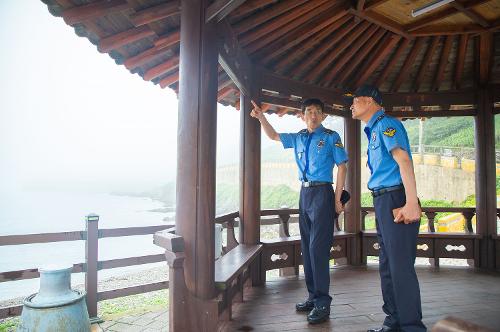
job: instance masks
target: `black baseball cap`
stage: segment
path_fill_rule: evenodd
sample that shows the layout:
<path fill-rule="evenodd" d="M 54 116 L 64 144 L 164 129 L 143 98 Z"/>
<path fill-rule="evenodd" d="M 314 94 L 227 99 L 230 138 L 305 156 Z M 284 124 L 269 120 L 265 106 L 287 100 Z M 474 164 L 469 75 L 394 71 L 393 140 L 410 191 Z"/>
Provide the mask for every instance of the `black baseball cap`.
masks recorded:
<path fill-rule="evenodd" d="M 369 97 L 373 98 L 376 103 L 377 101 L 377 104 L 382 105 L 382 97 L 380 92 L 375 86 L 369 85 L 363 85 L 360 87 L 353 93 L 348 92 L 344 94 L 344 96 L 347 102 L 352 103 L 352 100 L 356 97 Z"/>

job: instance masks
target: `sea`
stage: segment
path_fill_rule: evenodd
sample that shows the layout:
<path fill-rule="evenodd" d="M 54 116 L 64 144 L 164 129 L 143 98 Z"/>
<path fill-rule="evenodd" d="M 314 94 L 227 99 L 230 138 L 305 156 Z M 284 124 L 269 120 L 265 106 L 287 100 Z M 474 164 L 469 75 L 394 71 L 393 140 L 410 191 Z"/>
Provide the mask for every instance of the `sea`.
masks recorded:
<path fill-rule="evenodd" d="M 99 228 L 117 228 L 157 225 L 166 224 L 165 218 L 172 218 L 174 213 L 157 212 L 165 208 L 162 202 L 143 197 L 134 197 L 104 193 L 47 192 L 47 191 L 25 191 L 0 195 L 0 236 L 20 234 L 29 234 L 85 230 L 85 216 L 91 213 L 99 214 Z M 72 264 L 85 262 L 85 241 L 71 241 L 54 243 L 5 246 L 0 246 L 0 272 L 37 268 L 54 264 Z M 162 253 L 162 249 L 154 245 L 152 235 L 99 239 L 99 260 L 104 260 Z M 0 283 L 0 301 L 26 296 L 38 292 L 39 279 L 32 279 Z M 112 269 L 99 271 L 99 280 L 134 272 L 145 268 L 144 264 L 138 266 Z M 71 284 L 75 285 L 84 283 L 84 273 L 73 273 Z"/>

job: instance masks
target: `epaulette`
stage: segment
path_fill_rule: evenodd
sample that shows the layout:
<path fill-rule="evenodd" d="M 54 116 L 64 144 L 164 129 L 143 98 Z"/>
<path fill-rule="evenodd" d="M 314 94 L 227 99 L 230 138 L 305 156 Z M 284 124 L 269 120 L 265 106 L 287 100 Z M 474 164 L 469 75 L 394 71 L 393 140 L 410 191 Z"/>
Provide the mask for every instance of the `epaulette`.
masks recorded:
<path fill-rule="evenodd" d="M 324 131 L 325 133 L 330 135 L 334 134 L 334 131 L 330 129 L 325 128 Z"/>
<path fill-rule="evenodd" d="M 299 131 L 299 134 L 307 134 L 308 132 L 308 130 L 306 129 L 302 129 L 304 130 Z"/>

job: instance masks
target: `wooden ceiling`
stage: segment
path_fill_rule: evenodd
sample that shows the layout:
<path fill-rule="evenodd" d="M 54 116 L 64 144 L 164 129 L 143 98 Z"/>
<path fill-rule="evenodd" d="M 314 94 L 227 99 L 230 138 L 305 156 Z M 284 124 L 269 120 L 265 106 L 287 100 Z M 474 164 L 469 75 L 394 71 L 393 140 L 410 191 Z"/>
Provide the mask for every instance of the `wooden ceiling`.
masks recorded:
<path fill-rule="evenodd" d="M 338 90 L 352 89 L 363 83 L 375 84 L 384 92 L 422 92 L 463 90 L 500 82 L 500 0 L 457 0 L 416 18 L 410 16 L 412 10 L 427 4 L 431 0 L 373 0 L 343 1 L 321 0 L 246 0 L 226 18 L 241 47 L 255 66 L 290 79 Z M 103 53 L 107 53 L 120 65 L 161 87 L 177 90 L 178 86 L 180 8 L 181 0 L 43 0 L 53 15 L 63 18 L 66 23 L 74 28 L 77 35 L 86 37 Z M 238 89 L 220 67 L 219 86 L 219 101 L 238 106 Z"/>

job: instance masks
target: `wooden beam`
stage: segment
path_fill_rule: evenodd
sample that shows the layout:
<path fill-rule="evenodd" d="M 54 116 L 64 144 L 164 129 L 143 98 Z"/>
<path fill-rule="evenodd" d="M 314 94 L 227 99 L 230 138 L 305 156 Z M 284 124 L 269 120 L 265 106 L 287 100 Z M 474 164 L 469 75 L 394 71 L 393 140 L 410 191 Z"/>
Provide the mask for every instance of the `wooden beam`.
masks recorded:
<path fill-rule="evenodd" d="M 351 33 L 336 46 L 334 52 L 329 52 L 304 78 L 304 81 L 310 81 L 314 82 L 319 80 L 320 76 L 341 53 L 345 50 L 361 35 L 369 28 L 370 24 L 365 21 L 356 26 L 355 31 Z"/>
<path fill-rule="evenodd" d="M 293 80 L 270 72 L 261 67 L 257 67 L 256 71 L 259 77 L 258 80 L 261 89 L 278 92 L 281 94 L 291 96 L 296 96 L 304 98 L 308 98 L 315 97 L 321 99 L 326 104 L 334 105 L 332 104 L 343 105 L 344 103 L 343 90 L 326 88 Z"/>
<path fill-rule="evenodd" d="M 219 43 L 218 47 L 219 51 L 219 63 L 240 90 L 246 95 L 252 97 L 251 91 L 251 87 L 253 79 L 253 65 L 246 53 L 240 46 L 236 37 L 233 32 L 229 23 L 225 20 L 218 24 L 217 30 L 219 37 Z"/>
<path fill-rule="evenodd" d="M 265 94 L 261 94 L 261 102 L 270 105 L 274 106 L 280 109 L 292 110 L 296 113 L 301 111 L 301 102 L 296 100 L 292 100 L 269 95 Z M 325 102 L 325 108 L 324 113 L 331 115 L 345 117 L 350 115 L 350 113 L 334 108 L 329 104 Z"/>
<path fill-rule="evenodd" d="M 325 2 L 324 0 L 311 0 L 313 1 L 308 1 L 277 17 L 271 20 L 267 23 L 259 26 L 245 34 L 240 38 L 239 36 L 240 43 L 244 48 L 251 43 L 268 35 L 272 32 L 280 28 L 315 8 L 319 5 Z"/>
<path fill-rule="evenodd" d="M 451 48 L 453 41 L 453 36 L 447 36 L 444 43 L 441 54 L 440 59 L 435 76 L 435 78 L 431 90 L 435 91 L 439 90 L 439 88 L 444 77 L 445 69 L 449 62 L 449 57 Z"/>
<path fill-rule="evenodd" d="M 484 33 L 479 36 L 479 82 L 481 85 L 485 85 L 488 83 L 491 70 L 492 63 L 493 41 L 493 34 L 490 32 Z"/>
<path fill-rule="evenodd" d="M 161 88 L 166 88 L 166 87 L 179 81 L 179 72 L 177 71 L 173 73 L 164 78 L 159 81 L 159 84 Z"/>
<path fill-rule="evenodd" d="M 427 69 L 438 46 L 441 38 L 440 36 L 436 36 L 432 37 L 432 42 L 428 47 L 420 66 L 418 73 L 415 80 L 413 84 L 412 90 L 416 92 L 419 90 L 424 78 L 426 73 L 427 73 Z"/>
<path fill-rule="evenodd" d="M 137 28 L 133 28 L 107 37 L 100 40 L 98 44 L 98 50 L 101 52 L 106 53 L 110 51 L 142 39 L 153 36 L 157 36 L 155 32 L 147 26 L 142 26 Z"/>
<path fill-rule="evenodd" d="M 217 100 L 219 102 L 229 95 L 230 94 L 237 90 L 237 88 L 233 86 L 229 85 L 230 86 L 227 86 L 218 91 Z"/>
<path fill-rule="evenodd" d="M 367 11 L 372 10 L 381 5 L 389 1 L 390 0 L 372 0 L 368 2 L 369 3 L 365 5 L 365 10 Z"/>
<path fill-rule="evenodd" d="M 66 24 L 73 25 L 104 16 L 113 13 L 125 10 L 130 8 L 130 6 L 126 0 L 102 0 L 83 5 L 74 7 L 63 11 L 62 16 Z"/>
<path fill-rule="evenodd" d="M 407 33 L 403 27 L 397 23 L 387 18 L 386 17 L 375 12 L 361 12 L 352 8 L 348 11 L 353 15 L 355 15 L 367 21 L 382 27 L 385 29 L 402 36 L 403 37 L 409 39 L 413 39 L 413 37 Z"/>
<path fill-rule="evenodd" d="M 163 47 L 167 47 L 175 44 L 179 42 L 180 40 L 180 31 L 181 30 L 177 29 L 176 30 L 169 32 L 169 33 L 159 37 L 158 39 L 154 41 L 154 45 L 156 46 Z"/>
<path fill-rule="evenodd" d="M 152 23 L 172 16 L 180 14 L 180 0 L 171 0 L 169 2 L 138 11 L 138 12 L 130 16 L 130 20 L 136 27 L 139 26 Z"/>
<path fill-rule="evenodd" d="M 352 58 L 349 64 L 341 73 L 338 79 L 337 86 L 343 86 L 343 84 L 348 78 L 351 74 L 363 61 L 382 38 L 387 31 L 385 29 L 379 28 L 375 35 L 367 41 L 367 42 L 362 48 L 356 55 L 356 56 Z"/>
<path fill-rule="evenodd" d="M 359 71 L 360 74 L 358 78 L 354 80 L 354 84 L 350 87 L 355 87 L 359 86 L 369 78 L 379 66 L 384 59 L 388 56 L 393 49 L 402 38 L 398 35 L 393 35 L 391 34 L 380 44 L 378 48 L 374 53 L 373 57 L 366 62 L 364 67 Z"/>
<path fill-rule="evenodd" d="M 460 91 L 448 91 L 417 93 L 413 92 L 403 93 L 383 93 L 383 101 L 384 105 L 389 111 L 392 107 L 403 106 L 410 106 L 415 110 L 420 110 L 422 106 L 441 106 L 445 109 L 449 108 L 449 104 L 456 105 L 476 105 L 476 90 L 462 90 Z M 435 111 L 427 111 L 431 113 Z M 458 112 L 457 110 L 452 112 Z"/>
<path fill-rule="evenodd" d="M 424 16 L 423 18 L 416 21 L 405 26 L 405 30 L 410 32 L 436 22 L 441 21 L 450 16 L 454 15 L 458 13 L 457 9 L 453 8 L 447 8 L 433 14 Z M 490 1 L 491 0 L 470 0 L 462 6 L 466 9 L 470 9 L 474 7 Z"/>
<path fill-rule="evenodd" d="M 375 86 L 380 87 L 381 83 L 382 84 L 389 73 L 394 67 L 395 65 L 398 61 L 404 50 L 408 47 L 410 40 L 408 39 L 403 39 L 403 41 L 399 46 L 395 53 L 393 55 L 391 59 L 386 65 L 382 72 L 378 78 L 375 83 Z"/>
<path fill-rule="evenodd" d="M 292 100 L 269 95 L 265 94 L 261 94 L 260 98 L 261 102 L 266 104 L 271 105 L 278 107 L 282 107 L 291 109 L 296 111 L 300 111 L 301 109 L 301 102 L 296 100 Z"/>
<path fill-rule="evenodd" d="M 207 23 L 213 20 L 219 22 L 232 12 L 234 10 L 245 2 L 247 0 L 216 0 L 207 8 L 206 15 L 206 21 Z"/>
<path fill-rule="evenodd" d="M 178 56 L 174 56 L 166 61 L 146 71 L 143 77 L 144 80 L 149 81 L 159 77 L 175 69 L 179 66 L 179 58 Z"/>
<path fill-rule="evenodd" d="M 450 117 L 454 117 L 477 116 L 477 109 L 470 109 L 468 110 L 448 110 L 426 111 L 419 110 L 415 111 L 386 111 L 387 114 L 393 117 L 400 118 L 408 119 L 417 118 L 429 118 Z"/>
<path fill-rule="evenodd" d="M 233 20 L 237 20 L 244 16 L 245 16 L 260 8 L 275 2 L 278 0 L 248 0 L 240 6 L 235 9 L 230 15 L 231 22 Z"/>
<path fill-rule="evenodd" d="M 457 52 L 457 60 L 455 68 L 454 82 L 453 85 L 455 89 L 460 89 L 461 87 L 463 73 L 464 69 L 465 59 L 468 41 L 469 35 L 465 34 L 464 34 L 460 36 L 459 44 Z"/>
<path fill-rule="evenodd" d="M 333 24 L 327 28 L 319 32 L 306 41 L 289 53 L 278 62 L 274 67 L 277 72 L 282 73 L 284 72 L 284 70 L 293 60 L 304 57 L 309 50 L 313 49 L 311 56 L 313 56 L 318 53 L 321 53 L 325 48 L 329 48 L 326 46 L 332 44 L 325 40 L 322 46 L 318 48 L 317 45 L 334 32 L 338 30 L 344 24 L 351 19 L 349 16 L 345 15 Z M 311 57 L 307 57 L 308 60 Z"/>
<path fill-rule="evenodd" d="M 364 45 L 374 34 L 378 28 L 376 25 L 371 25 L 369 29 L 368 29 L 351 45 L 349 49 L 345 51 L 335 64 L 327 73 L 321 81 L 322 85 L 332 86 L 334 78 L 338 75 L 341 69 L 353 58 L 357 51 L 365 47 Z"/>
<path fill-rule="evenodd" d="M 176 38 L 180 35 L 178 35 L 174 38 L 173 38 L 168 42 L 163 43 L 153 47 L 147 50 L 125 60 L 124 64 L 127 69 L 131 70 L 138 67 L 148 63 L 148 62 L 168 53 L 168 52 L 172 52 L 171 48 L 181 40 Z"/>
<path fill-rule="evenodd" d="M 458 11 L 462 13 L 472 20 L 473 22 L 478 24 L 485 28 L 489 27 L 489 22 L 481 16 L 472 10 L 471 10 L 467 8 L 462 4 L 456 1 L 453 1 L 449 4 Z"/>
<path fill-rule="evenodd" d="M 455 25 L 444 25 L 434 27 L 434 26 L 425 27 L 414 31 L 410 32 L 411 35 L 417 37 L 429 36 L 446 35 L 446 36 L 450 35 L 473 34 L 480 33 L 488 31 L 487 30 L 478 25 L 474 24 L 463 25 L 461 26 Z"/>
<path fill-rule="evenodd" d="M 305 3 L 308 0 L 290 0 L 285 2 L 280 2 L 263 11 L 244 19 L 240 22 L 237 23 L 234 27 L 234 32 L 239 35 L 248 31 L 286 12 L 290 11 L 296 7 Z"/>
<path fill-rule="evenodd" d="M 424 43 L 425 38 L 417 38 L 414 44 L 401 69 L 400 70 L 398 75 L 392 86 L 391 91 L 395 92 L 399 89 L 401 85 L 407 78 L 410 72 L 410 69 L 414 66 L 416 58 L 420 51 Z"/>
<path fill-rule="evenodd" d="M 245 46 L 245 50 L 250 54 L 254 53 L 258 50 L 269 44 L 275 40 L 280 39 L 290 31 L 314 19 L 318 15 L 330 9 L 334 4 L 333 2 L 320 0 L 321 4 L 318 6 L 313 6 L 310 11 L 298 13 L 300 14 L 291 21 L 270 33 L 254 41 L 250 44 Z"/>
<path fill-rule="evenodd" d="M 350 23 L 341 30 L 327 38 L 323 43 L 324 47 L 319 47 L 302 59 L 299 65 L 298 65 L 291 71 L 290 76 L 297 77 L 301 78 L 307 69 L 319 61 L 319 59 L 329 52 L 334 46 L 355 28 L 358 24 L 353 21 L 351 25 Z M 304 45 L 305 48 L 308 45 Z"/>
<path fill-rule="evenodd" d="M 333 30 L 329 26 L 333 23 L 347 14 L 346 10 L 340 7 L 333 7 L 316 17 L 308 23 L 299 26 L 263 49 L 262 54 L 266 54 L 259 63 L 266 64 L 276 57 L 282 54 L 291 48 L 299 44 L 317 32 L 324 29 L 331 32 Z M 257 52 L 256 58 L 261 58 Z M 287 54 L 286 58 L 290 58 Z"/>

